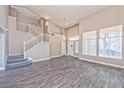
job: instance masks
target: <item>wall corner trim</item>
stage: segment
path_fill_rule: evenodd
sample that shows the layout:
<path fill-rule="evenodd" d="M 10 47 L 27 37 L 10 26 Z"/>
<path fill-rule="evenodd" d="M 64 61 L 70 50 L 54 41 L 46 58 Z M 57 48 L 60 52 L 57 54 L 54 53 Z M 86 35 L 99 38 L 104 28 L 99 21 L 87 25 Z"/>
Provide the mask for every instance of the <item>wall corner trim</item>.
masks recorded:
<path fill-rule="evenodd" d="M 91 60 L 79 57 L 79 60 L 83 60 L 93 63 L 101 64 L 102 65 L 111 66 L 112 67 L 124 69 L 124 66 L 117 65 L 106 63 L 98 61 Z"/>

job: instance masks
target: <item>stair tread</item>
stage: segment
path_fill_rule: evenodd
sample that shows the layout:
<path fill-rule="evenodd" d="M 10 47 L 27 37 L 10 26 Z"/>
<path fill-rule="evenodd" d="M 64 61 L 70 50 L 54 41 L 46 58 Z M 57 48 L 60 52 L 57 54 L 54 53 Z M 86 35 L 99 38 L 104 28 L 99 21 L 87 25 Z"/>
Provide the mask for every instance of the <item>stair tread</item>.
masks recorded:
<path fill-rule="evenodd" d="M 28 60 L 28 59 L 24 61 L 19 61 L 15 62 L 17 61 L 13 62 L 9 62 L 6 64 L 17 64 L 24 63 L 32 60 Z"/>
<path fill-rule="evenodd" d="M 32 64 L 32 62 L 28 62 L 24 64 L 22 64 L 10 65 L 6 65 L 6 69 L 14 68 L 19 67 L 26 66 Z"/>
<path fill-rule="evenodd" d="M 12 56 L 8 56 L 7 60 L 8 59 L 13 59 L 20 58 L 24 58 L 24 55 L 16 55 Z"/>
<path fill-rule="evenodd" d="M 32 59 L 30 58 L 21 58 L 24 56 L 16 56 L 18 57 L 13 58 L 15 57 L 11 58 L 13 57 L 7 59 L 6 65 L 6 69 L 14 68 L 24 66 L 31 64 L 32 64 Z"/>

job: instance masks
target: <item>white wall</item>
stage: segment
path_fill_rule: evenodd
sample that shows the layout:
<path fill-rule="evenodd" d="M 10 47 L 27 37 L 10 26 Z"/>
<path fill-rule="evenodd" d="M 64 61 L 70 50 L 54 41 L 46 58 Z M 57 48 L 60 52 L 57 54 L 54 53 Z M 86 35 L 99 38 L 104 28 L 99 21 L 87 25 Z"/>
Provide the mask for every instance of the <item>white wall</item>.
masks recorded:
<path fill-rule="evenodd" d="M 16 25 L 17 27 L 16 21 L 16 17 L 8 16 L 8 28 L 9 32 L 15 32 L 16 30 Z"/>
<path fill-rule="evenodd" d="M 0 70 L 4 70 L 5 68 L 5 64 L 8 53 L 7 55 L 7 44 L 6 46 L 7 42 L 7 35 L 5 34 L 7 34 L 6 30 L 7 32 L 8 22 L 8 6 L 2 5 L 0 5 Z"/>
<path fill-rule="evenodd" d="M 59 26 L 55 24 L 51 21 L 49 19 L 48 24 L 48 32 L 50 32 L 52 34 L 62 34 L 62 28 Z"/>
<path fill-rule="evenodd" d="M 4 33 L 0 33 L 0 70 L 3 69 L 4 69 L 5 65 L 5 34 Z"/>
<path fill-rule="evenodd" d="M 26 52 L 26 56 L 29 57 L 31 57 L 35 63 L 36 60 L 37 61 L 44 60 L 45 59 L 49 59 L 50 57 L 50 43 L 48 42 L 42 42 L 38 44 L 33 47 Z"/>
<path fill-rule="evenodd" d="M 59 56 L 63 53 L 61 53 L 62 49 L 62 46 L 61 48 L 62 44 L 62 41 L 59 39 L 62 39 L 58 37 L 61 37 L 63 32 L 62 33 L 63 29 L 61 27 L 55 24 L 51 21 L 49 19 L 48 24 L 48 32 L 49 30 L 50 34 L 54 34 L 54 36 L 52 38 L 50 46 L 50 53 L 51 57 Z"/>
<path fill-rule="evenodd" d="M 15 31 L 17 32 L 9 32 L 9 56 L 16 55 L 20 55 L 21 54 L 22 56 L 23 52 L 23 49 L 24 45 L 23 47 L 24 41 L 26 41 L 34 37 L 31 33 L 23 32 L 19 32 Z"/>
<path fill-rule="evenodd" d="M 62 55 L 62 40 L 61 36 L 53 36 L 51 39 L 50 49 L 50 53 L 51 57 L 54 57 Z"/>
<path fill-rule="evenodd" d="M 6 31 L 6 30 L 8 26 L 8 6 L 6 5 L 0 5 L 0 27 L 4 30 L 2 31 Z"/>
<path fill-rule="evenodd" d="M 95 14 L 86 18 L 86 19 L 82 20 L 81 19 L 79 24 L 80 38 L 80 58 L 91 60 L 100 62 L 104 62 L 104 63 L 117 65 L 124 66 L 124 47 L 123 50 L 123 55 L 122 60 L 108 58 L 95 56 L 86 56 L 82 55 L 82 33 L 85 32 L 96 30 L 98 30 L 102 28 L 105 28 L 113 26 L 122 24 L 123 26 L 124 24 L 124 6 L 114 6 L 112 7 L 106 8 L 105 10 L 98 12 Z M 124 38 L 124 26 L 123 28 L 123 40 Z M 124 46 L 124 40 L 123 42 L 123 48 Z"/>

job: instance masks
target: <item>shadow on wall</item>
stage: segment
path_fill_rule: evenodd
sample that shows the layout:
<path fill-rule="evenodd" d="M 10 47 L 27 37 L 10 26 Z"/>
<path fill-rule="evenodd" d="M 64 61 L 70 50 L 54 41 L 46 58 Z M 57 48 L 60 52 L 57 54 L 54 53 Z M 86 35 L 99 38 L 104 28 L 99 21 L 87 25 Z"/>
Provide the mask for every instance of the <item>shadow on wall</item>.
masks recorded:
<path fill-rule="evenodd" d="M 4 33 L 3 29 L 0 27 L 0 33 Z"/>

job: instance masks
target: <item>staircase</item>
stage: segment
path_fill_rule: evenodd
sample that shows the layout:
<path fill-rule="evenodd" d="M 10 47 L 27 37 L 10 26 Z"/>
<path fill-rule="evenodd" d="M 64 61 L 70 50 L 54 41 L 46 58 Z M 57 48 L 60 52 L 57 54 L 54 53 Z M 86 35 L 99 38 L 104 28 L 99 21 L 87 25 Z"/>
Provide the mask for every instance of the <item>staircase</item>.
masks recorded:
<path fill-rule="evenodd" d="M 24 58 L 24 55 L 17 55 L 15 56 L 9 56 L 7 59 L 6 65 L 6 69 L 8 69 L 13 68 L 26 66 L 32 64 L 32 59 L 30 58 Z"/>
<path fill-rule="evenodd" d="M 44 29 L 45 25 L 44 25 L 46 21 L 42 20 L 41 21 L 42 17 L 29 10 L 28 10 L 25 8 L 14 6 L 13 7 L 16 11 L 17 12 L 17 16 L 14 16 L 14 21 L 16 25 L 15 30 L 16 28 L 17 32 L 22 31 L 20 32 L 25 32 L 30 33 L 34 35 L 34 37 L 29 40 L 28 40 L 24 38 L 22 40 L 20 44 L 21 48 L 19 49 L 21 52 L 16 54 L 19 54 L 15 56 L 9 56 L 7 59 L 6 65 L 6 69 L 14 68 L 19 67 L 25 66 L 33 63 L 32 62 L 33 59 L 32 59 L 28 57 L 27 57 L 26 53 L 32 48 L 38 44 L 42 42 L 49 42 L 50 40 L 50 35 L 46 34 L 46 36 L 43 32 L 45 31 L 41 31 Z M 25 14 L 27 12 L 31 14 L 31 16 L 30 14 L 31 18 L 29 16 L 29 20 L 30 19 L 32 23 L 29 22 L 30 24 L 27 23 L 27 21 L 23 23 L 24 22 L 19 20 L 22 20 L 18 18 L 24 18 L 25 20 L 25 16 L 21 16 L 21 12 L 23 15 L 24 12 L 25 11 Z M 11 27 L 12 26 L 13 28 L 13 25 L 11 25 L 13 21 L 13 20 L 10 19 L 9 22 L 12 22 L 8 25 Z M 26 19 L 28 18 L 26 15 Z M 31 19 L 32 17 L 34 19 Z M 42 22 L 41 23 L 41 24 L 38 23 Z M 14 15 L 9 15 L 12 16 Z M 22 12 L 20 11 L 24 11 Z M 34 17 L 35 15 L 35 19 Z M 25 40 L 27 41 L 24 41 Z"/>
<path fill-rule="evenodd" d="M 26 41 L 24 41 L 24 46 L 23 44 L 24 48 L 23 53 L 24 51 L 23 55 L 9 56 L 7 59 L 6 65 L 6 69 L 14 68 L 19 67 L 21 67 L 32 64 L 32 59 L 28 57 L 26 57 L 26 52 L 33 47 L 41 42 L 50 42 L 50 38 L 51 36 L 50 35 L 40 34 L 31 39 Z"/>

